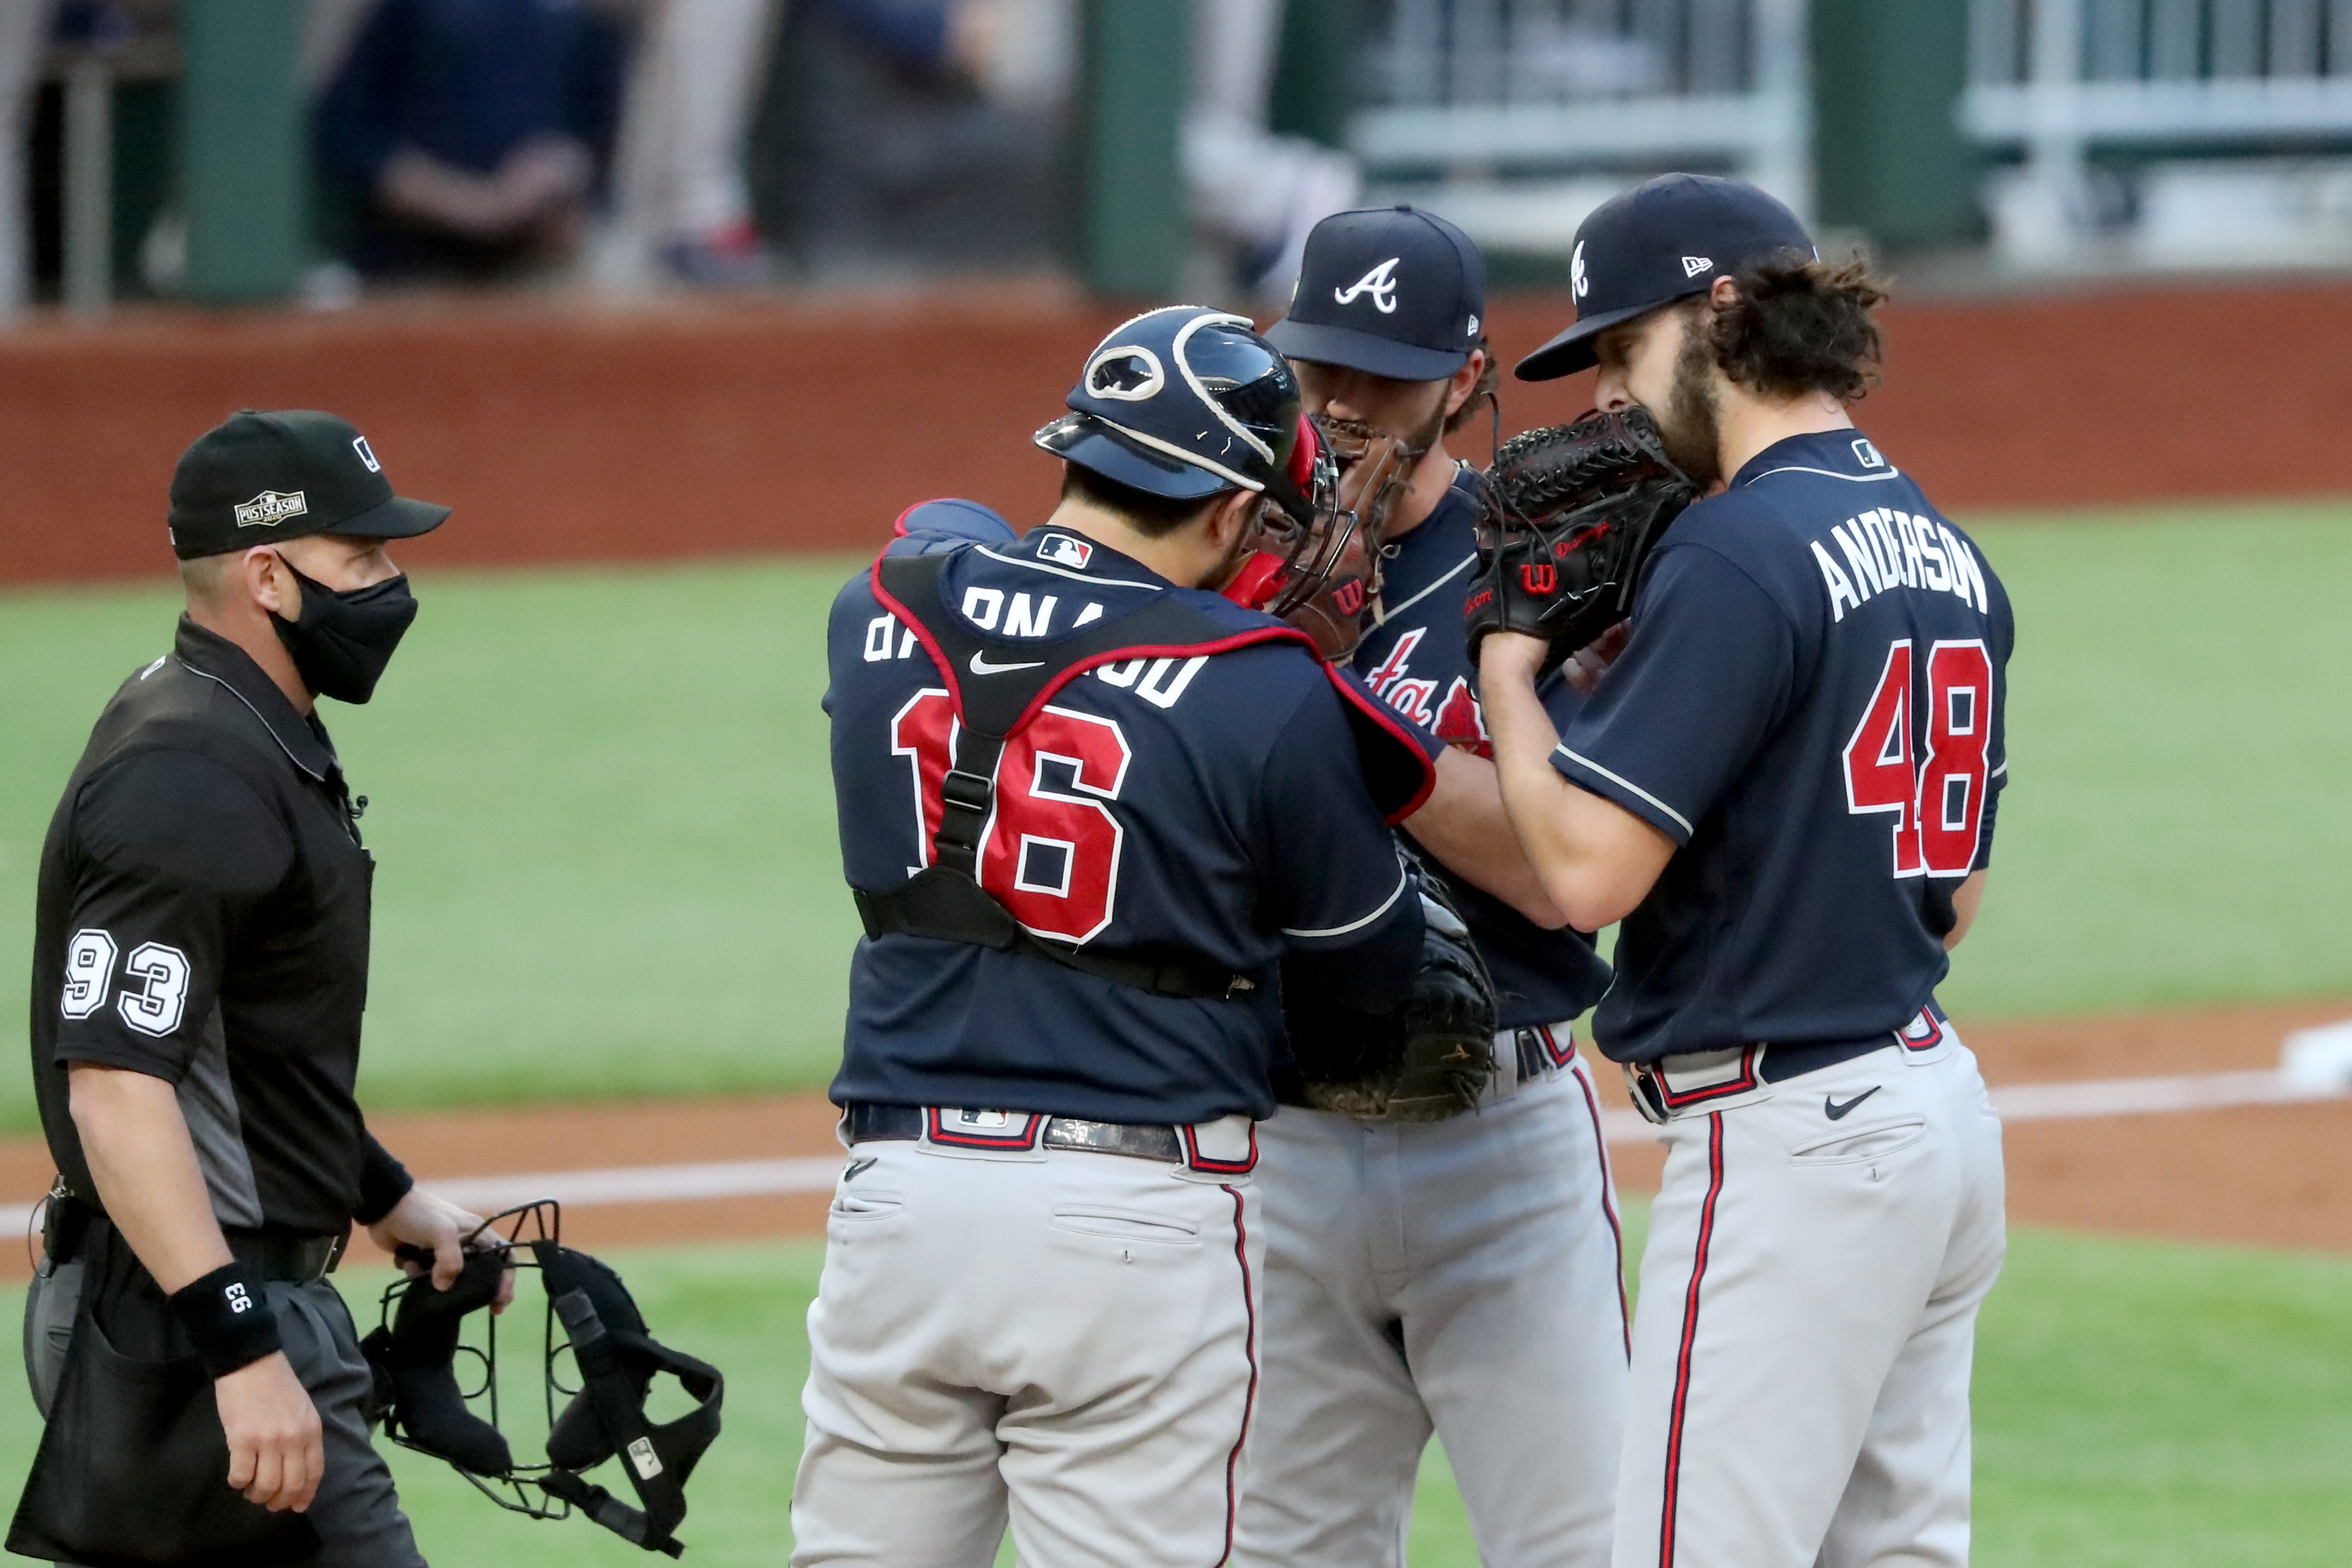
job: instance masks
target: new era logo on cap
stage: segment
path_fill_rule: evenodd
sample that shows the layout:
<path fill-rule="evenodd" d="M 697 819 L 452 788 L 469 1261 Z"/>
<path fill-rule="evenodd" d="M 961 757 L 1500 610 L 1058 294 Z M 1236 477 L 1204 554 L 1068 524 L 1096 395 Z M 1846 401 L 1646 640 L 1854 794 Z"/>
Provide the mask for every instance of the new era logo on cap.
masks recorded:
<path fill-rule="evenodd" d="M 1681 259 L 1685 277 L 1694 277 L 1712 270 L 1715 264 L 1709 257 L 1685 255 Z"/>

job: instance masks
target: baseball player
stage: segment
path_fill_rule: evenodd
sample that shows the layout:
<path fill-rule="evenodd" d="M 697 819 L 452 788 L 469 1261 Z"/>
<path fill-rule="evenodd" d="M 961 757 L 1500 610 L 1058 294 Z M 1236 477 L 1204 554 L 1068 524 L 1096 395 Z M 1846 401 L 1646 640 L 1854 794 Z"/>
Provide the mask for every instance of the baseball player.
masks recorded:
<path fill-rule="evenodd" d="M 854 956 L 844 1065 L 832 1088 L 850 1157 L 829 1217 L 827 1258 L 810 1322 L 807 1444 L 794 1494 L 795 1564 L 988 1564 L 1009 1524 L 1024 1563 L 1204 1565 L 1228 1556 L 1258 1383 L 1263 1236 L 1253 1180 L 1255 1123 L 1275 1110 L 1268 1071 L 1283 1037 L 1277 971 L 1375 1013 L 1398 1002 L 1419 960 L 1423 914 L 1383 820 L 1416 806 L 1430 788 L 1425 758 L 1371 700 L 1328 674 L 1305 634 L 1217 595 L 1269 507 L 1302 525 L 1310 515 L 1307 428 L 1288 366 L 1240 317 L 1179 307 L 1138 316 L 1103 341 L 1039 444 L 1066 464 L 1061 505 L 1024 536 L 971 502 L 929 502 L 899 519 L 900 539 L 840 594 L 831 617 L 829 714 L 845 868 L 868 933 Z"/>
<path fill-rule="evenodd" d="M 1848 418 L 1877 360 L 1879 285 L 1861 264 L 1826 265 L 1786 207 L 1738 181 L 1675 174 L 1648 182 L 1592 213 L 1576 239 L 1576 323 L 1517 366 L 1522 379 L 1545 380 L 1596 364 L 1601 411 L 1646 411 L 1699 499 L 1674 519 L 1635 580 L 1629 639 L 1563 731 L 1536 697 L 1535 675 L 1564 648 L 1511 630 L 1541 622 L 1540 599 L 1601 533 L 1544 543 L 1540 560 L 1504 527 L 1474 613 L 1484 695 L 1508 812 L 1554 901 L 1580 929 L 1622 919 L 1616 984 L 1595 1014 L 1595 1034 L 1669 1149 L 1643 1266 L 1613 1556 L 1620 1568 L 1847 1568 L 1847 1564 L 1964 1564 L 1969 1551 L 1969 1375 L 1974 1320 L 2004 1256 L 2001 1139 L 1975 1062 L 1933 997 L 1981 898 L 2005 761 L 2002 700 L 2014 630 L 2003 589 L 1978 549 Z"/>
<path fill-rule="evenodd" d="M 1290 311 L 1266 336 L 1293 359 L 1310 413 L 1394 436 L 1419 456 L 1385 520 L 1381 591 L 1354 668 L 1390 709 L 1441 749 L 1438 790 L 1405 823 L 1462 910 L 1501 993 L 1496 1085 L 1476 1114 L 1431 1122 L 1362 1119 L 1291 1103 L 1260 1132 L 1268 1253 L 1263 1414 L 1236 1561 L 1255 1564 L 1401 1565 L 1418 1465 L 1433 1430 L 1440 1433 L 1466 1503 L 1482 1561 L 1497 1568 L 1604 1563 L 1610 1547 L 1627 1354 L 1621 1239 L 1593 1085 L 1569 1028 L 1607 987 L 1610 970 L 1541 891 L 1503 813 L 1464 632 L 1463 608 L 1475 569 L 1475 474 L 1449 455 L 1445 439 L 1492 394 L 1492 361 L 1482 331 L 1484 259 L 1463 232 L 1433 214 L 1397 208 L 1339 214 L 1314 229 Z M 1581 699 L 1557 676 L 1542 688 L 1547 712 L 1564 723 Z"/>

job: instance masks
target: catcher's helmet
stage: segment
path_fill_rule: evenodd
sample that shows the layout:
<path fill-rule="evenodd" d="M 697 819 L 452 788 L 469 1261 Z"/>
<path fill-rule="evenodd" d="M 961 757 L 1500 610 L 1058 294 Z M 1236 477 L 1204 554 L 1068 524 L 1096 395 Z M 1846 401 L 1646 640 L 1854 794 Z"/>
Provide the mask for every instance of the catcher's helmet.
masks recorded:
<path fill-rule="evenodd" d="M 1148 311 L 1119 326 L 1095 349 L 1066 401 L 1072 412 L 1046 425 L 1034 438 L 1041 448 L 1120 484 L 1170 499 L 1202 499 L 1237 488 L 1265 494 L 1307 525 L 1309 503 L 1292 473 L 1300 424 L 1301 397 L 1289 363 L 1240 316 L 1202 307 L 1177 306 Z"/>

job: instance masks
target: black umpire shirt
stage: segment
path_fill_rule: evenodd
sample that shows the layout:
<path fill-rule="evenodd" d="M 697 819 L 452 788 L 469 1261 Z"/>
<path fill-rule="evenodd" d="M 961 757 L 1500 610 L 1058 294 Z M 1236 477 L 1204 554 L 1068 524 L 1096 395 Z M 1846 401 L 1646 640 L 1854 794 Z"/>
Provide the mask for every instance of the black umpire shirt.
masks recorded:
<path fill-rule="evenodd" d="M 92 1207 L 99 1202 L 68 1106 L 68 1067 L 77 1061 L 140 1071 L 173 1083 L 223 1227 L 321 1235 L 382 1218 L 412 1185 L 405 1170 L 368 1134 L 353 1095 L 367 980 L 373 859 L 362 845 L 342 774 L 323 726 L 301 716 L 246 652 L 183 618 L 173 653 L 131 676 L 107 706 L 52 818 L 40 864 L 31 1019 L 32 1064 L 47 1139 L 68 1185 Z"/>

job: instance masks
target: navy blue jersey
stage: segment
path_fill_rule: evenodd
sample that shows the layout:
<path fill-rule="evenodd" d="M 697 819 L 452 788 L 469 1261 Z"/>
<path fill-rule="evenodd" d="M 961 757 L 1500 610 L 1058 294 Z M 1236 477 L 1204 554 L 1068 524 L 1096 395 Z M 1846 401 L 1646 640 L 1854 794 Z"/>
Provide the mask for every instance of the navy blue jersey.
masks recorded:
<path fill-rule="evenodd" d="M 1488 758 L 1492 756 L 1468 653 L 1463 607 L 1475 570 L 1475 473 L 1465 466 L 1433 513 L 1390 547 L 1376 622 L 1354 657 L 1354 667 L 1370 689 L 1434 746 L 1453 745 Z M 1443 876 L 1496 982 L 1501 1004 L 1499 1020 L 1507 1029 L 1557 1022 L 1580 1015 L 1609 987 L 1610 970 L 1588 936 L 1570 929 L 1546 930 L 1424 855 L 1424 862 Z M 1555 674 L 1539 693 L 1557 725 L 1565 725 L 1582 702 L 1580 695 Z"/>
<path fill-rule="evenodd" d="M 844 1065 L 831 1090 L 835 1102 L 975 1106 L 1134 1123 L 1189 1122 L 1274 1112 L 1268 1072 L 1283 1044 L 1276 963 L 1286 951 L 1330 951 L 1365 944 L 1421 918 L 1388 826 L 1368 789 L 1348 700 L 1301 638 L 1215 594 L 1178 588 L 1104 544 L 1045 527 L 1022 538 L 970 503 L 933 503 L 903 518 L 900 549 L 953 549 L 940 598 L 992 643 L 975 660 L 1011 666 L 1024 652 L 1174 593 L 1238 637 L 1283 636 L 1223 651 L 1101 663 L 1062 685 L 1005 746 L 979 856 L 980 883 L 1034 935 L 1110 955 L 1183 953 L 1260 982 L 1234 1000 L 1184 999 L 1120 984 L 1030 956 L 899 933 L 859 941 L 853 961 Z M 831 747 L 845 878 L 854 888 L 890 890 L 929 863 L 957 709 L 937 663 L 860 573 L 837 596 L 829 624 Z M 1388 738 L 1420 778 L 1423 767 L 1400 738 Z"/>
<path fill-rule="evenodd" d="M 1973 544 L 1854 431 L 1785 439 L 1746 464 L 1723 494 L 1699 502 L 1675 520 L 1644 570 L 1626 649 L 1566 731 L 1552 760 L 1568 779 L 1643 817 L 1682 846 L 1622 930 L 1616 985 L 1595 1015 L 1596 1040 L 1622 1061 L 1752 1043 L 1851 1041 L 1895 1029 L 1916 1016 L 1948 967 L 1941 939 L 1954 924 L 1951 894 L 1967 873 L 1987 864 L 2006 766 L 2002 706 L 2014 624 L 2003 588 Z"/>

